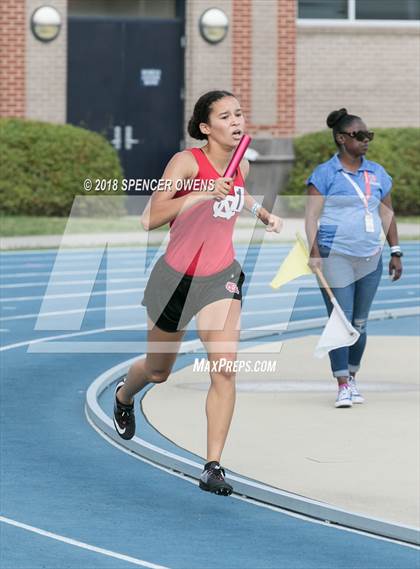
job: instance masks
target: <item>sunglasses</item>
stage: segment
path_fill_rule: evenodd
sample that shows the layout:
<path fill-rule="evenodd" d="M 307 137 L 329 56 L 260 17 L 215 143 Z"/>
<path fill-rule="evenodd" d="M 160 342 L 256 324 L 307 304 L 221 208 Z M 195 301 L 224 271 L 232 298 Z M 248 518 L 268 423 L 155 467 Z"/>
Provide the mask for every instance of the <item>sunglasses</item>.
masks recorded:
<path fill-rule="evenodd" d="M 345 134 L 357 140 L 358 141 L 362 142 L 366 139 L 370 140 L 369 141 L 373 140 L 374 136 L 374 132 L 370 131 L 366 131 L 360 130 L 359 131 L 345 132 L 340 132 L 340 134 Z"/>

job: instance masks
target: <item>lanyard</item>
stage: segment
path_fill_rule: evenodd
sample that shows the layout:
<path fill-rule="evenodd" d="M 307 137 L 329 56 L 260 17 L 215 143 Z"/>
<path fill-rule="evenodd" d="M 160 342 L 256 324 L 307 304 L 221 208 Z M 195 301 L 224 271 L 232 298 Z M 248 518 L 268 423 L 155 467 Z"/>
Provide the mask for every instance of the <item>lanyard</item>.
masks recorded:
<path fill-rule="evenodd" d="M 365 169 L 364 174 L 366 191 L 366 195 L 364 194 L 359 186 L 347 173 L 342 171 L 343 176 L 351 183 L 357 193 L 359 197 L 363 203 L 366 210 L 368 213 L 368 202 L 370 198 L 371 194 L 371 187 L 368 173 Z"/>

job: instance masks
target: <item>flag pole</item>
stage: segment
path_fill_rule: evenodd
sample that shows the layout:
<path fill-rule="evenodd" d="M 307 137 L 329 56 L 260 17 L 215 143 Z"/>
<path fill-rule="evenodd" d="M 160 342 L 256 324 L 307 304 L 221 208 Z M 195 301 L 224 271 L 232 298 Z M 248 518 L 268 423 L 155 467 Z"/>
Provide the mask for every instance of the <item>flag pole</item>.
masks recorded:
<path fill-rule="evenodd" d="M 333 298 L 335 301 L 335 298 L 330 288 L 328 283 L 325 278 L 321 270 L 317 267 L 315 267 L 314 270 L 326 291 L 331 301 L 334 305 Z M 298 240 L 307 253 L 307 254 L 309 258 L 309 253 L 308 253 L 306 245 L 301 236 L 297 231 L 296 236 Z"/>
<path fill-rule="evenodd" d="M 317 267 L 314 269 L 318 277 L 326 291 L 332 303 L 335 298 L 321 270 Z"/>

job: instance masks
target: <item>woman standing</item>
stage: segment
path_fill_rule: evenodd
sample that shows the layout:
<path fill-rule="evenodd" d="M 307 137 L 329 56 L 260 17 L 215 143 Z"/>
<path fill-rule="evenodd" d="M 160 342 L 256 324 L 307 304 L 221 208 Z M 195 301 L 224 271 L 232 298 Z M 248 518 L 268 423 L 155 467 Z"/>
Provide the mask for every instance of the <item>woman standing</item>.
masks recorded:
<path fill-rule="evenodd" d="M 249 170 L 248 162 L 243 160 L 233 179 L 222 176 L 244 132 L 245 124 L 239 101 L 228 91 L 212 91 L 203 95 L 197 102 L 188 126 L 189 136 L 207 142 L 202 148 L 191 148 L 173 155 L 163 174 L 167 191 L 155 192 L 143 217 L 143 226 L 147 231 L 171 223 L 170 239 L 165 255 L 158 260 L 149 278 L 143 301 L 148 313 L 148 352 L 146 358 L 136 361 L 131 367 L 125 380 L 116 386 L 114 410 L 114 426 L 122 438 L 131 439 L 135 434 L 134 395 L 150 383 L 162 383 L 168 379 L 188 323 L 195 316 L 199 336 L 206 349 L 210 363 L 211 382 L 206 403 L 207 427 L 207 461 L 200 479 L 200 489 L 228 496 L 232 491 L 232 486 L 225 481 L 225 471 L 219 464 L 233 414 L 235 399 L 235 375 L 232 364 L 235 360 L 240 331 L 240 315 L 244 275 L 239 264 L 235 259 L 232 238 L 235 221 L 244 206 L 265 223 L 268 231 L 280 231 L 280 219 L 267 211 L 244 191 L 244 182 Z M 191 180 L 200 181 L 200 191 L 191 191 Z"/>
<path fill-rule="evenodd" d="M 369 143 L 374 137 L 360 117 L 350 115 L 344 108 L 329 114 L 326 125 L 331 128 L 338 151 L 330 160 L 317 166 L 307 181 L 308 191 L 306 218 L 306 231 L 310 249 L 309 267 L 321 269 L 345 315 L 361 335 L 353 346 L 335 349 L 329 353 L 332 371 L 338 383 L 338 392 L 335 407 L 351 407 L 353 403 L 363 403 L 364 399 L 358 389 L 355 379 L 366 345 L 366 328 L 369 312 L 382 275 L 381 227 L 383 229 L 390 247 L 389 274 L 394 282 L 402 275 L 401 250 L 398 244 L 398 234 L 392 207 L 391 194 L 392 180 L 382 166 L 365 158 Z M 329 315 L 332 310 L 332 305 L 325 290 L 321 288 Z"/>

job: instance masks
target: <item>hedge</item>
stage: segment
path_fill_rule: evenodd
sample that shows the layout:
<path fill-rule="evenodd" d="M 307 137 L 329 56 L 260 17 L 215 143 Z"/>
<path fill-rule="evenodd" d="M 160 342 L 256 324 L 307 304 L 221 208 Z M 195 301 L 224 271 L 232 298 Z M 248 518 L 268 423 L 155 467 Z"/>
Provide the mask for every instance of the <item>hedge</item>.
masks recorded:
<path fill-rule="evenodd" d="M 375 129 L 375 139 L 371 143 L 366 157 L 382 165 L 393 178 L 392 200 L 395 212 L 400 215 L 420 215 L 420 169 L 419 165 L 420 149 L 420 128 L 385 128 L 383 129 Z M 305 181 L 316 166 L 330 158 L 337 150 L 333 141 L 331 131 L 322 131 L 297 137 L 294 141 L 295 162 L 286 187 L 281 195 L 303 196 L 306 191 Z M 304 198 L 292 198 L 287 200 L 289 212 L 303 212 Z"/>
<path fill-rule="evenodd" d="M 23 215 L 66 216 L 70 213 L 75 196 L 80 195 L 88 195 L 83 187 L 83 181 L 88 178 L 122 179 L 122 171 L 116 151 L 101 135 L 75 126 L 54 124 L 14 118 L 1 118 L 0 123 L 0 154 L 1 158 L 0 179 L 0 198 L 2 214 Z M 80 214 L 108 215 L 123 212 L 123 204 L 121 199 L 104 199 L 104 193 L 90 192 L 97 197 L 78 201 Z"/>

